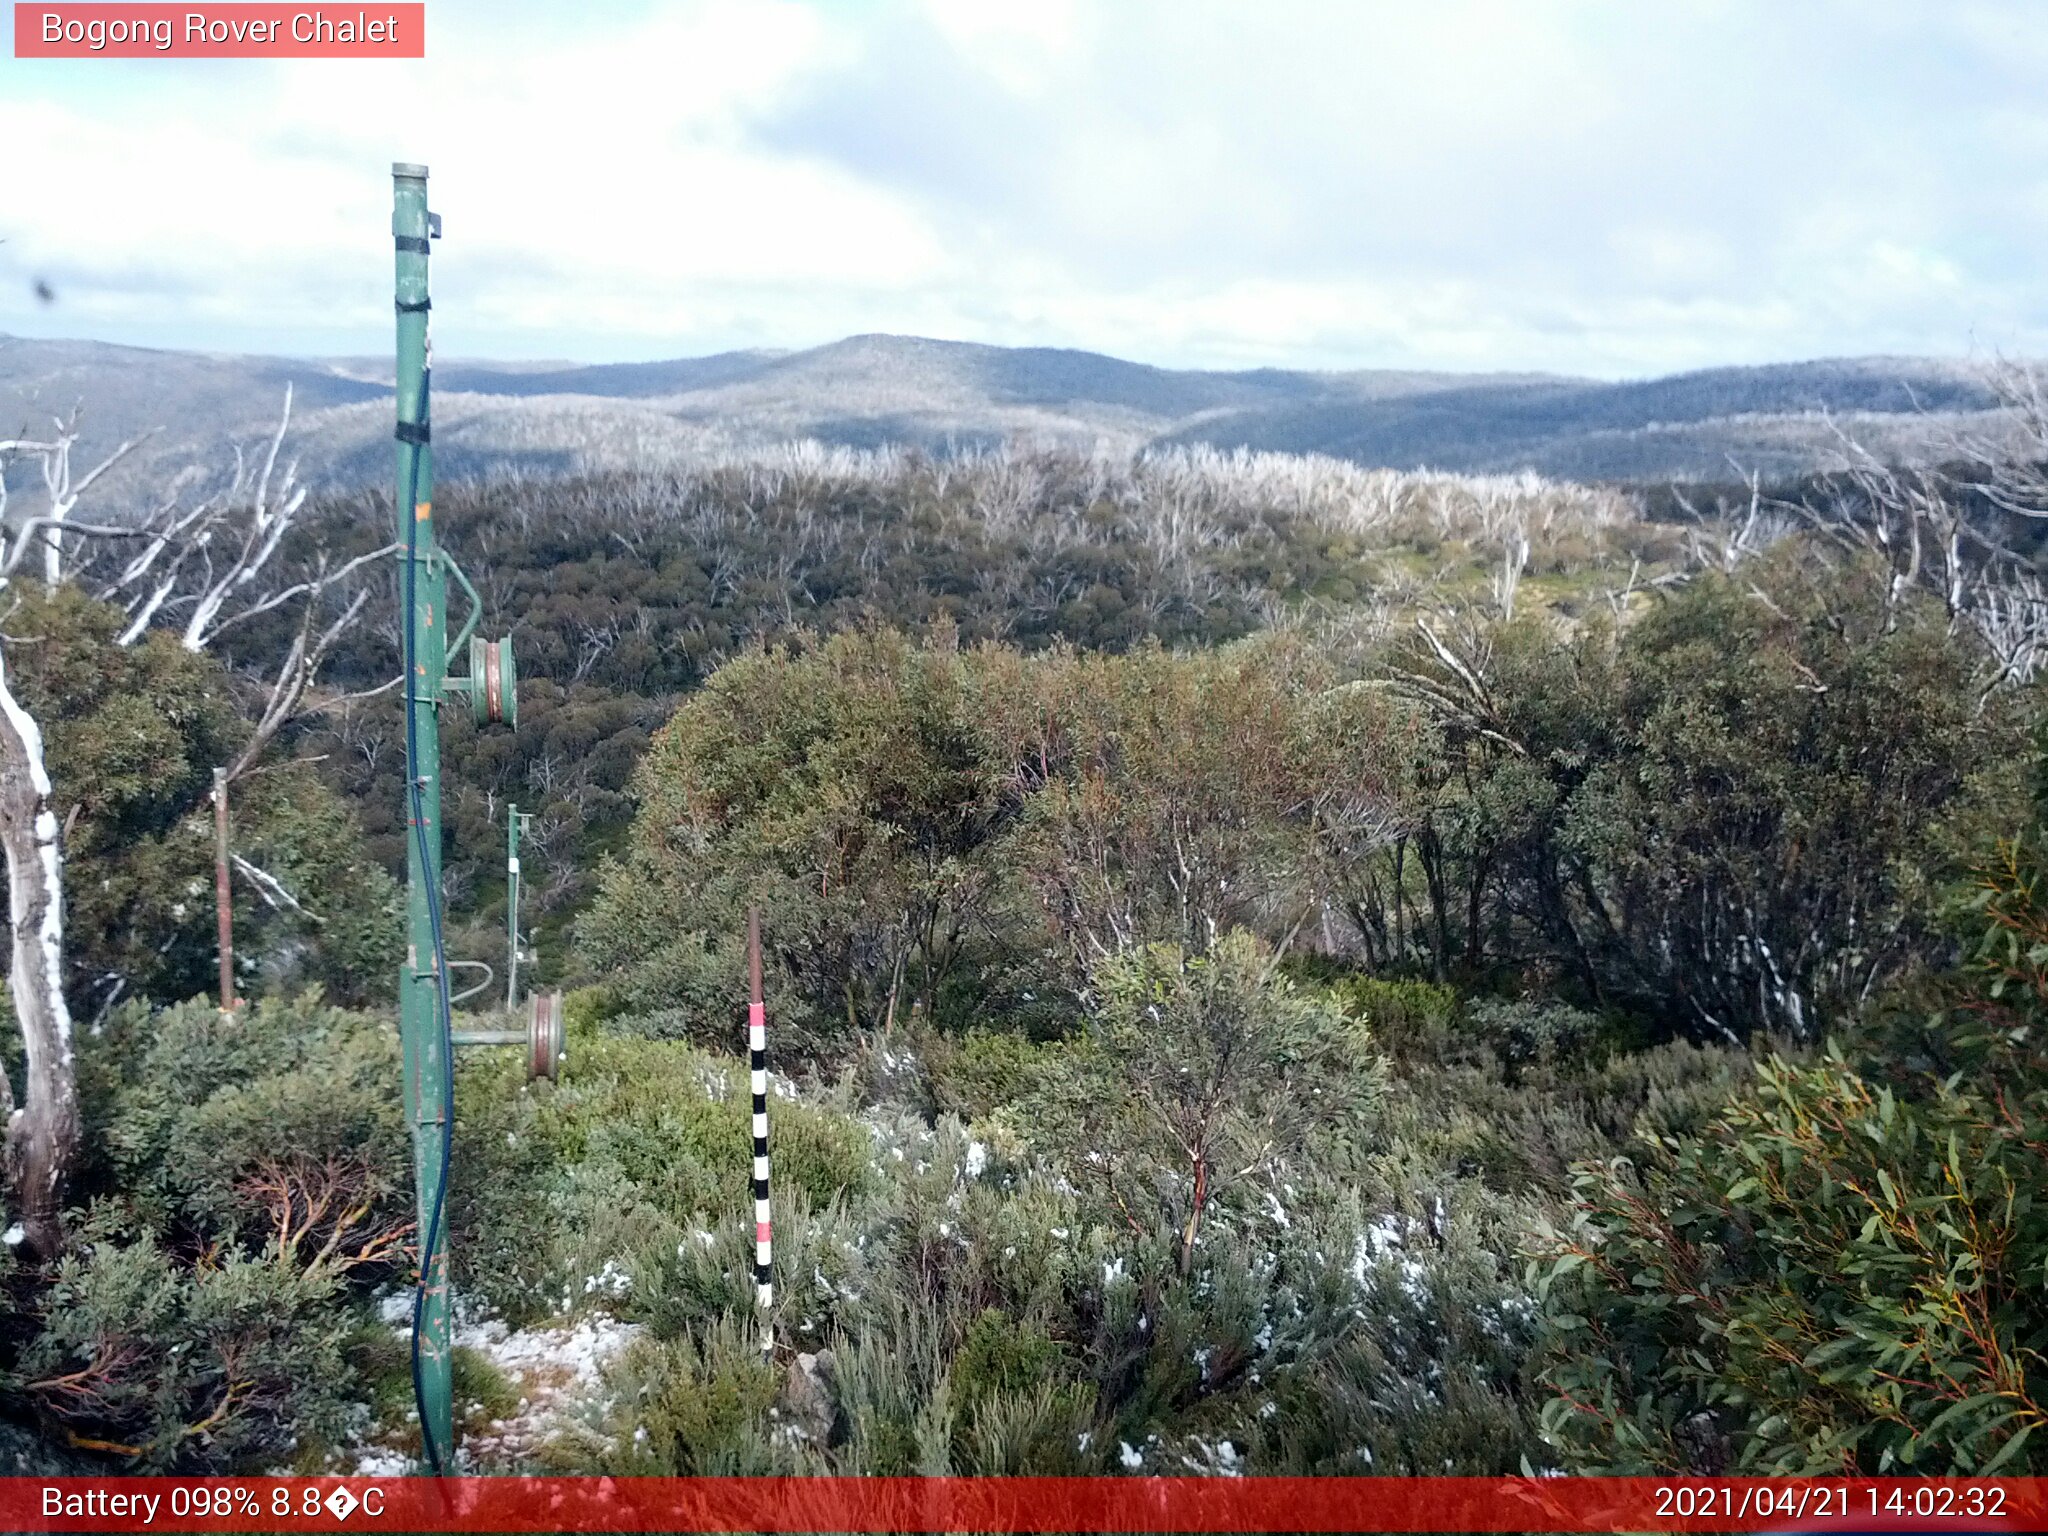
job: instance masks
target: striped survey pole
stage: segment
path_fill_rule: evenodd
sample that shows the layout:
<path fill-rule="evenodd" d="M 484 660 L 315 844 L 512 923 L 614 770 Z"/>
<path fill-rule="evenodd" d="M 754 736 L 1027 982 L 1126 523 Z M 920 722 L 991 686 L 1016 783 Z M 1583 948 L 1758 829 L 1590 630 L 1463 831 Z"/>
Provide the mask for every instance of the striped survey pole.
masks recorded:
<path fill-rule="evenodd" d="M 765 1047 L 765 1013 L 758 908 L 749 907 L 747 940 L 750 996 L 748 1018 L 750 1072 L 752 1095 L 753 1178 L 756 1222 L 756 1254 L 755 1273 L 763 1359 L 772 1355 L 772 1255 L 767 1103 L 768 1093 Z"/>

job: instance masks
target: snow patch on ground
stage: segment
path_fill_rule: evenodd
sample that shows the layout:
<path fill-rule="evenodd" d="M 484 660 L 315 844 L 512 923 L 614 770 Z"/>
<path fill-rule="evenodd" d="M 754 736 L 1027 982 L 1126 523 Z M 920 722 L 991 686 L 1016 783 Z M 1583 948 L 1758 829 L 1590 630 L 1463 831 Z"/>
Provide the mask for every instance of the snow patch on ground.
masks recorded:
<path fill-rule="evenodd" d="M 514 1330 L 498 1319 L 457 1322 L 453 1343 L 477 1351 L 503 1372 L 518 1395 L 517 1412 L 481 1428 L 462 1431 L 458 1465 L 468 1473 L 529 1470 L 546 1443 L 579 1418 L 579 1410 L 597 1394 L 603 1370 L 642 1330 L 598 1314 L 546 1326 Z M 350 1450 L 356 1476 L 402 1476 L 417 1471 L 408 1452 L 385 1444 L 363 1442 Z M 403 1335 L 409 1330 L 413 1293 L 408 1290 L 389 1295 L 379 1302 L 379 1317 Z M 407 1426 L 417 1424 L 416 1416 L 408 1411 Z M 470 1406 L 457 1402 L 458 1418 Z"/>
<path fill-rule="evenodd" d="M 475 1466 L 513 1466 L 530 1461 L 540 1448 L 575 1416 L 576 1409 L 596 1394 L 605 1365 L 623 1351 L 642 1329 L 598 1314 L 552 1327 L 512 1330 L 495 1320 L 466 1325 L 457 1329 L 454 1342 L 482 1353 L 510 1378 L 520 1395 L 520 1410 L 511 1418 L 493 1421 L 485 1432 L 469 1434 L 464 1443 L 465 1458 Z"/>

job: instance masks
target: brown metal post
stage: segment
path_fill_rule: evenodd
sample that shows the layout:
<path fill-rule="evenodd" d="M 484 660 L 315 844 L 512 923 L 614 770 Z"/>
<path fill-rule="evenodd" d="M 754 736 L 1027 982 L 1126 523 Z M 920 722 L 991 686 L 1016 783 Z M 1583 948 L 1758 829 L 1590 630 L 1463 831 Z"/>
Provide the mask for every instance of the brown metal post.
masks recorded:
<path fill-rule="evenodd" d="M 748 930 L 747 935 L 749 982 L 749 1004 L 758 1007 L 764 1005 L 764 993 L 758 907 L 750 906 L 748 913 Z"/>
<path fill-rule="evenodd" d="M 230 871 L 227 787 L 228 781 L 226 768 L 215 768 L 214 773 L 215 849 L 215 877 L 218 939 L 220 1007 L 225 1012 L 234 1010 L 236 1004 L 233 964 L 232 931 L 232 901 Z"/>

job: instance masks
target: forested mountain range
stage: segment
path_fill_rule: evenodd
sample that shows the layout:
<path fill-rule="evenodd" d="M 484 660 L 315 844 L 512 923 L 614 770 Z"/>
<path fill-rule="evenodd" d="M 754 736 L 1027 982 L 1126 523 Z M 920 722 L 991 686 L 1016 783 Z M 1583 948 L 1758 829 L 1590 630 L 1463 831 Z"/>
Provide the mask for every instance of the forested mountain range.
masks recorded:
<path fill-rule="evenodd" d="M 1488 472 L 1531 470 L 1585 480 L 1719 479 L 1754 468 L 1770 479 L 1838 462 L 1845 434 L 1884 457 L 1905 460 L 1953 458 L 1956 442 L 1993 431 L 1992 394 L 1972 365 L 1949 359 L 1865 358 L 1732 368 L 1621 382 L 1527 374 L 1168 370 L 1074 349 L 1001 347 L 871 334 L 797 352 L 739 352 L 664 361 L 599 365 L 451 361 L 436 369 L 437 443 L 443 475 L 460 479 L 515 469 L 550 473 L 669 466 L 735 447 L 807 437 L 840 446 L 988 447 L 1003 441 L 1125 451 L 1161 442 L 1325 454 L 1370 467 Z M 378 482 L 388 471 L 389 359 L 291 359 L 152 350 L 81 341 L 0 337 L 0 422 L 10 429 L 79 407 L 82 457 L 142 432 L 155 433 L 115 478 L 130 497 L 143 494 L 226 438 L 251 437 L 273 422 L 287 382 L 294 388 L 301 455 L 331 489 Z"/>

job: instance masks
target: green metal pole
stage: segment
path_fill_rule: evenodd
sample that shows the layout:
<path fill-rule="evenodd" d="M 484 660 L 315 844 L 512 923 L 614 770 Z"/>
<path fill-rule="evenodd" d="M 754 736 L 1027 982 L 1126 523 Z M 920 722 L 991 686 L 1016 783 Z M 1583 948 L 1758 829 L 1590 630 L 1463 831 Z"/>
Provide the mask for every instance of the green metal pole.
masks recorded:
<path fill-rule="evenodd" d="M 518 845 L 521 819 L 516 804 L 508 804 L 507 851 L 508 957 L 506 1005 L 508 1010 L 516 1008 L 518 1001 L 517 979 L 520 954 L 519 916 L 521 875 Z"/>
<path fill-rule="evenodd" d="M 400 979 L 400 1012 L 406 1101 L 413 1135 L 419 1232 L 424 1245 L 442 1199 L 446 1122 L 453 1108 L 443 1100 L 447 1072 L 441 1026 L 442 998 L 429 891 L 438 892 L 441 869 L 441 792 L 437 713 L 446 672 L 446 578 L 435 544 L 431 445 L 426 441 L 429 354 L 427 169 L 421 165 L 393 165 L 396 286 L 397 515 L 403 593 L 404 561 L 412 559 L 414 667 L 406 685 L 409 782 L 418 787 L 418 834 L 408 837 L 408 948 Z M 445 1209 L 429 1250 L 421 1254 L 425 1294 L 420 1308 L 418 1362 L 423 1437 L 431 1435 L 445 1465 L 453 1461 L 452 1364 Z M 406 816 L 412 824 L 415 806 L 409 797 Z"/>

